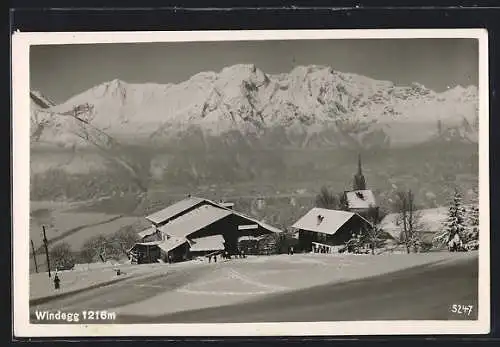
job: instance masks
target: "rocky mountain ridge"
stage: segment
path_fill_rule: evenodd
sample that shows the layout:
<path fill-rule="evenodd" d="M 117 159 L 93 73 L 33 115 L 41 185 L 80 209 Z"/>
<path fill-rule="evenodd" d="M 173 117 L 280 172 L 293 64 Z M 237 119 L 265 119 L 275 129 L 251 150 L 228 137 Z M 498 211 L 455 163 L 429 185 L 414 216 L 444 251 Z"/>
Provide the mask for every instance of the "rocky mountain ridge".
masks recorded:
<path fill-rule="evenodd" d="M 96 86 L 58 105 L 51 103 L 39 93 L 31 93 L 32 106 L 32 144 L 54 144 L 64 147 L 89 145 L 73 134 L 80 120 L 75 119 L 73 109 L 87 107 L 82 117 L 96 128 L 122 141 L 142 141 L 158 144 L 201 136 L 205 142 L 209 138 L 232 135 L 245 138 L 265 146 L 289 146 L 299 148 L 357 146 L 365 147 L 386 146 L 396 143 L 416 143 L 439 139 L 477 141 L 478 91 L 476 86 L 464 87 L 460 86 L 438 93 L 417 83 L 407 86 L 398 86 L 388 81 L 380 81 L 354 74 L 338 72 L 327 66 L 298 66 L 289 73 L 268 75 L 253 64 L 240 64 L 224 68 L 221 72 L 202 72 L 179 84 L 129 83 L 116 79 Z"/>

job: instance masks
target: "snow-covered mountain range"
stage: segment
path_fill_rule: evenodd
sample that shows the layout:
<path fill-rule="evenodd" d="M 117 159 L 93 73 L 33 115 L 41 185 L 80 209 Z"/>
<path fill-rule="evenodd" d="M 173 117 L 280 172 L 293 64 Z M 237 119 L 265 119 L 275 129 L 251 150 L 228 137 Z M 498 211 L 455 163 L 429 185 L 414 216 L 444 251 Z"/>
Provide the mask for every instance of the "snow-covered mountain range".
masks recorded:
<path fill-rule="evenodd" d="M 32 145 L 47 143 L 63 146 L 87 145 L 73 133 L 79 121 L 71 116 L 75 107 L 90 106 L 90 111 L 81 115 L 94 126 L 117 139 L 128 141 L 139 140 L 160 143 L 174 139 L 178 141 L 195 133 L 204 138 L 211 138 L 230 133 L 236 133 L 253 141 L 261 140 L 268 146 L 274 145 L 300 147 L 339 146 L 354 144 L 364 146 L 386 146 L 397 143 L 413 143 L 445 138 L 456 138 L 466 141 L 477 142 L 478 91 L 476 86 L 457 86 L 439 94 L 417 83 L 407 86 L 398 86 L 388 81 L 380 81 L 354 74 L 338 72 L 328 66 L 298 66 L 289 73 L 275 75 L 267 74 L 254 65 L 234 65 L 217 72 L 202 72 L 179 84 L 131 84 L 118 79 L 98 85 L 56 106 L 39 92 L 31 92 Z"/>

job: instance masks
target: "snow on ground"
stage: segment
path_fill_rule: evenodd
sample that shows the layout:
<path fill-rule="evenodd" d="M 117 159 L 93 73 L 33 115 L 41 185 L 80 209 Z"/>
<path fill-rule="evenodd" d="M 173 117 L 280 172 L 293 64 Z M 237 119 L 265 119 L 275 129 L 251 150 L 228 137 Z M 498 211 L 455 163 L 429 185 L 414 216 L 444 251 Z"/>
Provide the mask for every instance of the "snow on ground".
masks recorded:
<path fill-rule="evenodd" d="M 45 297 L 54 296 L 65 293 L 84 289 L 96 285 L 105 284 L 121 278 L 136 278 L 142 276 L 148 276 L 154 274 L 164 274 L 176 268 L 187 268 L 201 265 L 194 261 L 168 265 L 159 263 L 138 265 L 126 263 L 122 264 L 109 262 L 105 263 L 77 264 L 73 270 L 59 271 L 58 274 L 61 281 L 61 288 L 55 291 L 53 281 L 54 273 L 53 271 L 50 279 L 47 272 L 34 273 L 30 274 L 30 300 Z M 119 268 L 123 274 L 117 276 L 115 270 Z"/>
<path fill-rule="evenodd" d="M 85 271 L 60 271 L 58 275 L 61 281 L 60 283 L 61 287 L 59 290 L 55 290 L 53 281 L 54 277 L 54 273 L 52 273 L 52 277 L 50 279 L 47 272 L 31 274 L 29 282 L 30 288 L 30 300 L 55 295 L 66 293 L 100 284 L 101 284 L 120 278 L 116 274 L 113 269 L 108 267 L 104 269 Z"/>
<path fill-rule="evenodd" d="M 378 275 L 420 265 L 428 264 L 440 261 L 450 261 L 477 256 L 477 252 L 459 253 L 438 252 L 434 253 L 406 254 L 394 254 L 390 256 L 352 255 L 299 254 L 291 256 L 287 255 L 252 257 L 213 264 L 207 264 L 213 271 L 208 271 L 191 282 L 175 290 L 166 291 L 156 296 L 126 306 L 113 308 L 118 314 L 126 314 L 133 315 L 139 312 L 149 315 L 161 315 L 186 310 L 210 307 L 235 303 L 270 294 L 300 289 L 330 283 L 335 283 Z M 190 271 L 186 266 L 183 271 Z"/>

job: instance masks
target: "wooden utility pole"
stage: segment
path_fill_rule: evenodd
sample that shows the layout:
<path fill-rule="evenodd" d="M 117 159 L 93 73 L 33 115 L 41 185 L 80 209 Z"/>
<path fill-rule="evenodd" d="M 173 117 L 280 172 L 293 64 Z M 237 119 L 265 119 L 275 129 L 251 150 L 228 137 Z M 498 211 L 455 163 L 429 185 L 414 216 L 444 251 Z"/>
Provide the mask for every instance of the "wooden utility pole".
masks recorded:
<path fill-rule="evenodd" d="M 36 273 L 38 273 L 38 268 L 37 264 L 36 253 L 33 240 L 31 240 L 31 245 L 32 249 L 33 257 L 35 268 Z"/>
<path fill-rule="evenodd" d="M 45 249 L 47 262 L 48 272 L 49 279 L 51 276 L 50 263 L 48 247 L 48 241 L 46 237 L 45 226 L 42 226 L 43 234 L 43 241 Z"/>

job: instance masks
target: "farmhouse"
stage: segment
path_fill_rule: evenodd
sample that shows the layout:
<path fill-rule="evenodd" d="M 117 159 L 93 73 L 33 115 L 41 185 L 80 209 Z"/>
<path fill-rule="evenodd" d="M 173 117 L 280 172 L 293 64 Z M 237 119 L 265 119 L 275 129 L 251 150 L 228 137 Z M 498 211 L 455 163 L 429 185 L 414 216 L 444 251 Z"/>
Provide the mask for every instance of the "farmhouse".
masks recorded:
<path fill-rule="evenodd" d="M 299 232 L 299 248 L 304 251 L 323 251 L 327 253 L 336 253 L 340 250 L 345 247 L 346 242 L 351 239 L 354 234 L 363 233 L 367 230 L 372 227 L 371 223 L 358 214 L 350 211 L 333 210 L 321 208 L 313 208 L 291 227 Z"/>
<path fill-rule="evenodd" d="M 239 239 L 243 237 L 258 237 L 269 234 L 283 232 L 277 228 L 233 210 L 233 205 L 228 203 L 219 203 L 206 199 L 195 197 L 190 197 L 178 202 L 145 218 L 153 224 L 149 228 L 139 233 L 140 241 L 131 250 L 136 258 L 148 262 L 164 261 L 174 262 L 186 260 L 196 256 L 211 254 L 217 252 L 226 251 L 230 254 L 238 254 L 240 250 L 238 244 Z"/>

